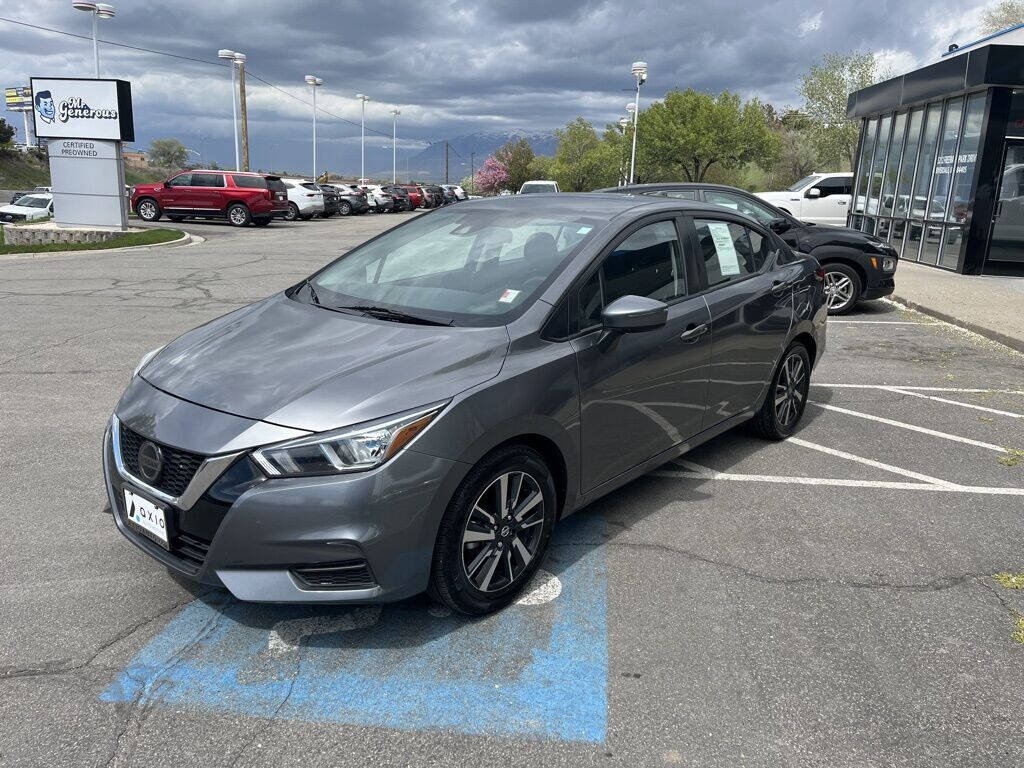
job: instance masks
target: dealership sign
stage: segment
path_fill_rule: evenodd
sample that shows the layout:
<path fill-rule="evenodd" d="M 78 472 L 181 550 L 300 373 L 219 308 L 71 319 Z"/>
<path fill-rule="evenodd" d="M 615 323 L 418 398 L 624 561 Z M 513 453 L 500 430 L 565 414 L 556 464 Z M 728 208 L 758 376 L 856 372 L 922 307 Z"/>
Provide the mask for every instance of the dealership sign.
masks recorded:
<path fill-rule="evenodd" d="M 12 88 L 5 88 L 5 101 L 7 110 L 12 111 L 30 111 L 32 107 L 31 87 L 14 87 Z"/>
<path fill-rule="evenodd" d="M 31 100 L 36 136 L 40 138 L 64 138 L 134 141 L 134 134 L 130 82 L 119 80 L 57 78 L 31 78 Z"/>

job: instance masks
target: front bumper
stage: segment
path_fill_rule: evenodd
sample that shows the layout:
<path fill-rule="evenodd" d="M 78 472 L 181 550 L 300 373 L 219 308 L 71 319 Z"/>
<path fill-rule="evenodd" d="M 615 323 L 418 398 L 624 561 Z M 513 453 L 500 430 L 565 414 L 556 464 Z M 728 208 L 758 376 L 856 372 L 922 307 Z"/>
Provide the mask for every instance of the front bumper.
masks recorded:
<path fill-rule="evenodd" d="M 406 449 L 385 465 L 373 471 L 332 476 L 265 480 L 258 476 L 237 487 L 237 475 L 245 474 L 246 450 L 226 454 L 219 476 L 206 478 L 202 493 L 170 502 L 155 497 L 152 489 L 125 471 L 116 454 L 119 429 L 124 425 L 161 444 L 182 435 L 181 417 L 195 418 L 200 408 L 205 419 L 238 420 L 231 416 L 190 404 L 178 414 L 165 408 L 168 395 L 153 389 L 156 408 L 121 407 L 104 435 L 103 464 L 107 492 L 117 527 L 132 543 L 180 575 L 203 583 L 227 587 L 237 599 L 258 602 L 301 602 L 356 603 L 396 601 L 422 592 L 427 586 L 438 525 L 448 502 L 469 466 Z M 165 508 L 171 542 L 170 552 L 137 531 L 127 522 L 123 490 L 125 486 Z M 349 567 L 364 563 L 367 576 L 353 586 L 321 586 L 310 584 L 309 572 Z M 151 417 L 163 413 L 163 421 Z"/>

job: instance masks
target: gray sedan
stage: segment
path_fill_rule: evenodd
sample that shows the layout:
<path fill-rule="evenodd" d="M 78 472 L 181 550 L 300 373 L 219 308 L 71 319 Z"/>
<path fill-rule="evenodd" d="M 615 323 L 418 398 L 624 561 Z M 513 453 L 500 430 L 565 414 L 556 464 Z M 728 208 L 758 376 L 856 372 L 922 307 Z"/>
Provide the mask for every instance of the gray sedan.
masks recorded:
<path fill-rule="evenodd" d="M 811 371 L 824 350 L 826 314 L 821 271 L 815 259 L 795 253 L 769 229 L 720 207 L 678 200 L 595 194 L 511 197 L 472 201 L 417 217 L 357 247 L 298 285 L 186 333 L 142 360 L 112 417 L 103 444 L 105 481 L 118 528 L 130 541 L 177 572 L 250 601 L 356 603 L 400 600 L 424 591 L 464 614 L 484 614 L 511 602 L 541 564 L 552 527 L 563 516 L 730 428 L 747 422 L 763 437 L 780 440 L 793 432 L 804 410 Z"/>

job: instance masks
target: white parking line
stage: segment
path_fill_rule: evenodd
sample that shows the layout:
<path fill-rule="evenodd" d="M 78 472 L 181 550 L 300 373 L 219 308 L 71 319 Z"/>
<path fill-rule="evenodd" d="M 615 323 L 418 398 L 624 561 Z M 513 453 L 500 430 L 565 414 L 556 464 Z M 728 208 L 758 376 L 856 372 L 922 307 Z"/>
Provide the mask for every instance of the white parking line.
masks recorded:
<path fill-rule="evenodd" d="M 718 472 L 707 467 L 685 460 L 677 460 L 677 464 L 692 471 L 687 472 L 662 470 L 650 473 L 654 476 L 677 479 L 696 479 L 722 481 L 754 482 L 816 486 L 856 487 L 865 488 L 932 491 L 936 492 L 993 495 L 1024 496 L 1024 488 L 1008 488 L 954 485 L 950 484 L 943 485 L 930 483 L 921 483 L 806 477 L 758 475 Z"/>
<path fill-rule="evenodd" d="M 794 437 L 789 437 L 786 442 L 791 443 L 837 457 L 863 464 L 867 466 L 912 478 L 930 484 L 946 486 L 955 486 L 956 484 L 950 482 L 874 460 L 859 456 Z"/>
<path fill-rule="evenodd" d="M 824 409 L 897 427 L 944 439 L 987 449 L 1001 453 L 1006 453 L 1006 449 L 1002 446 L 955 435 L 915 425 L 823 403 L 808 400 L 808 403 Z"/>
<path fill-rule="evenodd" d="M 900 321 L 861 320 L 830 320 L 826 321 L 828 325 L 841 324 L 870 324 L 901 325 L 930 326 L 938 325 L 938 323 L 930 322 Z"/>
<path fill-rule="evenodd" d="M 1024 395 L 1024 390 L 1012 389 L 990 389 L 923 386 L 901 385 L 858 384 L 842 383 L 827 383 L 811 382 L 811 386 L 834 388 L 848 388 L 885 390 L 894 387 L 904 390 L 956 393 L 996 393 Z"/>
<path fill-rule="evenodd" d="M 1024 414 L 1016 413 L 974 404 L 961 402 L 944 398 L 928 395 L 903 388 L 895 387 L 882 387 L 883 390 L 901 394 L 959 406 L 1014 418 L 1024 418 Z"/>

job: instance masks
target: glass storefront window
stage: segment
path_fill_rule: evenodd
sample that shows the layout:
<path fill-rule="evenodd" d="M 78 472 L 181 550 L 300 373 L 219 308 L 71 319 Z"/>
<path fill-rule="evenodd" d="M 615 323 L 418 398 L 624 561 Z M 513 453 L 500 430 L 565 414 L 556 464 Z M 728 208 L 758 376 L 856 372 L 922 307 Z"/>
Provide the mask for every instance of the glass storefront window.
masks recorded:
<path fill-rule="evenodd" d="M 986 99 L 986 93 L 978 93 L 969 97 L 964 121 L 963 132 L 957 154 L 957 159 L 952 186 L 952 197 L 947 213 L 946 220 L 958 223 L 966 223 L 973 207 L 972 190 Z"/>
<path fill-rule="evenodd" d="M 943 231 L 943 226 L 934 224 L 929 224 L 923 227 L 921 251 L 919 259 L 922 263 L 933 265 L 937 263 L 939 247 Z"/>
<path fill-rule="evenodd" d="M 928 106 L 922 133 L 921 148 L 917 171 L 910 202 L 910 218 L 923 219 L 926 214 L 926 206 L 936 153 L 940 123 L 942 114 L 942 103 L 933 103 Z"/>
<path fill-rule="evenodd" d="M 886 115 L 881 118 L 879 131 L 867 186 L 868 190 L 865 213 L 879 213 L 879 200 L 882 184 L 882 178 L 889 144 L 890 130 L 892 122 L 892 115 Z"/>
<path fill-rule="evenodd" d="M 939 254 L 938 265 L 948 269 L 956 269 L 958 265 L 959 256 L 963 240 L 965 236 L 965 227 L 947 227 L 944 238 L 941 250 Z"/>
<path fill-rule="evenodd" d="M 939 142 L 933 183 L 928 208 L 928 218 L 943 220 L 946 216 L 953 173 L 954 172 L 963 106 L 963 98 L 959 98 L 948 101 L 941 137 Z"/>
<path fill-rule="evenodd" d="M 893 215 L 906 218 L 909 214 L 910 208 L 910 193 L 916 166 L 924 109 L 920 108 L 911 111 L 906 134 L 906 138 L 895 198 L 895 203 Z"/>
<path fill-rule="evenodd" d="M 903 242 L 907 225 L 905 221 L 896 220 L 892 222 L 891 230 L 890 243 L 898 254 L 902 251 Z"/>
<path fill-rule="evenodd" d="M 859 162 L 857 177 L 857 188 L 854 198 L 854 206 L 853 211 L 857 213 L 863 213 L 865 208 L 866 187 L 865 182 L 867 171 L 871 166 L 878 123 L 878 118 L 872 118 L 866 122 L 865 132 Z"/>
<path fill-rule="evenodd" d="M 880 212 L 884 215 L 893 215 L 895 203 L 895 192 L 907 118 L 907 112 L 896 115 L 893 125 L 892 136 L 886 157 L 880 202 Z"/>

